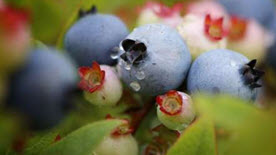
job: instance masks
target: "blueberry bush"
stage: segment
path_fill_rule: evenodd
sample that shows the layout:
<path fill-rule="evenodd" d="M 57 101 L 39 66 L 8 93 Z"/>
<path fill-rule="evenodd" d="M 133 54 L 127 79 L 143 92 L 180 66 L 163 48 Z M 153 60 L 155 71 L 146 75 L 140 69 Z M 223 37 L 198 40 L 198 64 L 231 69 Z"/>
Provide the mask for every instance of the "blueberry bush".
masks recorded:
<path fill-rule="evenodd" d="M 276 96 L 276 45 L 276 14 L 275 1 L 268 0 L 134 0 L 11 0 L 0 0 L 0 155 L 276 155 Z"/>

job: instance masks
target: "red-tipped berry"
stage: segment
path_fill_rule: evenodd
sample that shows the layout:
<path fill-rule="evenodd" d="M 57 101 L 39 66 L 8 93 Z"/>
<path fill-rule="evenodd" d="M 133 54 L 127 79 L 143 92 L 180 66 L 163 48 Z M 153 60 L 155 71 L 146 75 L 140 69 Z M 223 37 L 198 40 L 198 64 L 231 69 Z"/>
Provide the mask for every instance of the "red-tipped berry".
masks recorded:
<path fill-rule="evenodd" d="M 248 19 L 242 18 L 236 16 L 231 18 L 231 24 L 229 29 L 228 40 L 228 48 L 235 51 L 239 52 L 243 54 L 250 59 L 257 59 L 261 62 L 266 52 L 266 48 L 270 45 L 271 39 L 272 38 L 268 32 L 258 23 L 252 19 Z"/>
<path fill-rule="evenodd" d="M 155 23 L 161 23 L 174 27 L 178 25 L 181 20 L 181 12 L 183 9 L 183 7 L 181 3 L 176 3 L 174 6 L 170 7 L 167 6 L 161 3 L 153 2 L 147 2 L 145 6 L 143 8 L 139 9 L 140 15 L 138 18 L 138 25 L 150 24 Z"/>
<path fill-rule="evenodd" d="M 12 8 L 13 7 L 7 6 L 1 6 L 0 9 L 0 64 L 0 73 L 2 72 L 6 72 L 11 71 L 16 67 L 20 65 L 25 61 L 27 54 L 29 50 L 28 49 L 30 42 L 30 32 L 28 20 L 29 20 L 26 11 Z"/>
<path fill-rule="evenodd" d="M 158 105 L 157 110 L 157 115 L 160 121 L 168 128 L 174 130 L 179 130 L 179 131 L 183 130 L 194 120 L 195 116 L 195 111 L 191 99 L 187 94 L 180 92 L 172 90 L 165 94 L 166 95 L 157 96 L 156 101 Z"/>
<path fill-rule="evenodd" d="M 92 67 L 83 67 L 79 68 L 79 74 L 81 78 L 81 80 L 79 84 L 80 88 L 84 90 L 84 96 L 90 103 L 103 106 L 106 105 L 114 105 L 118 102 L 122 95 L 122 85 L 113 68 L 109 66 L 103 65 L 100 66 L 97 62 L 93 62 Z"/>
<path fill-rule="evenodd" d="M 136 141 L 129 131 L 131 131 L 130 127 L 129 126 L 129 122 L 125 120 L 122 120 L 122 124 L 115 129 L 110 135 L 104 138 L 104 139 L 97 147 L 93 152 L 93 155 L 138 155 L 138 145 Z"/>
<path fill-rule="evenodd" d="M 223 28 L 223 17 L 221 17 L 217 19 L 212 19 L 210 14 L 208 14 L 207 16 L 206 14 L 205 21 L 204 25 L 205 23 L 204 30 L 206 35 L 210 40 L 215 41 L 220 40 L 224 37 L 225 33 L 225 30 Z"/>
<path fill-rule="evenodd" d="M 187 44 L 192 55 L 194 59 L 201 54 L 207 51 L 215 49 L 221 49 L 226 48 L 227 44 L 227 40 L 225 36 L 226 31 L 223 24 L 223 18 L 222 17 L 213 19 L 214 18 L 210 15 L 204 16 L 200 16 L 191 14 L 187 14 L 183 19 L 182 23 L 178 25 L 177 29 L 180 34 Z"/>
<path fill-rule="evenodd" d="M 246 19 L 239 18 L 239 17 L 234 16 L 232 17 L 231 18 L 231 26 L 229 30 L 228 38 L 231 40 L 237 40 L 241 39 L 245 36 L 247 28 L 248 22 Z"/>

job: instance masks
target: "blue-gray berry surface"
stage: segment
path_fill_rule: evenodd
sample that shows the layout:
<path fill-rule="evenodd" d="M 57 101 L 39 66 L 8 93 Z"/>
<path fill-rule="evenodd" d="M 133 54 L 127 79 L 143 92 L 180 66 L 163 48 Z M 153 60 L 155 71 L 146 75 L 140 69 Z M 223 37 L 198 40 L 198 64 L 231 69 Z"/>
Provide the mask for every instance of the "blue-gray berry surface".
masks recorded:
<path fill-rule="evenodd" d="M 75 89 L 77 80 L 77 71 L 75 66 L 73 62 L 66 56 L 53 49 L 36 49 L 31 52 L 31 54 L 27 61 L 25 66 L 17 73 L 13 75 L 11 82 L 10 95 L 8 101 L 9 105 L 13 106 L 26 115 L 30 121 L 32 127 L 36 129 L 43 129 L 51 127 L 57 124 L 63 117 L 66 108 L 71 98 L 71 92 Z"/>
<path fill-rule="evenodd" d="M 74 59 L 75 59 L 79 66 L 91 66 L 92 61 L 96 61 L 100 64 L 112 65 L 117 62 L 110 57 L 110 56 L 114 47 L 118 46 L 121 40 L 123 40 L 129 33 L 128 29 L 124 23 L 117 17 L 113 15 L 104 14 L 100 14 L 94 13 L 96 14 L 89 14 L 85 15 L 78 20 L 68 31 L 65 36 L 64 44 L 66 49 L 72 57 Z"/>
<path fill-rule="evenodd" d="M 263 72 L 255 69 L 256 60 L 250 61 L 244 56 L 236 52 L 224 49 L 219 49 L 215 50 L 212 50 L 201 55 L 194 61 L 190 69 L 187 81 L 187 87 L 189 92 L 193 93 L 197 92 L 220 93 L 228 94 L 248 100 L 254 100 L 257 95 L 257 89 L 261 86 L 257 82 L 263 74 Z"/>
<path fill-rule="evenodd" d="M 175 29 L 169 27 L 165 25 L 159 24 L 149 24 L 137 28 L 123 41 L 122 42 L 120 47 L 124 52 L 120 57 L 118 67 L 119 74 L 120 74 L 123 81 L 129 86 L 136 91 L 143 94 L 150 95 L 155 95 L 162 94 L 172 89 L 178 88 L 183 82 L 185 78 L 191 63 L 191 56 L 187 46 Z"/>

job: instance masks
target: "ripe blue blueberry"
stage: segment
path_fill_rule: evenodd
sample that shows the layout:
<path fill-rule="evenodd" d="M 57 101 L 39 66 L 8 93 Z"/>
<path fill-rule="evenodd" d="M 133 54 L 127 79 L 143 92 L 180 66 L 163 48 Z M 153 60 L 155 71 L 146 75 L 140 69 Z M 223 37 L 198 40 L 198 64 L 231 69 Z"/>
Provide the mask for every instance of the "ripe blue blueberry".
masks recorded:
<path fill-rule="evenodd" d="M 253 18 L 255 19 L 264 26 L 268 28 L 271 23 L 271 20 L 275 14 L 275 9 L 274 4 L 272 0 L 219 0 L 220 3 L 226 8 L 229 13 L 229 14 L 234 15 L 240 16 L 246 18 Z"/>
<path fill-rule="evenodd" d="M 125 24 L 117 17 L 113 15 L 95 13 L 94 8 L 91 9 L 93 10 L 88 13 L 84 12 L 80 12 L 81 17 L 68 31 L 65 36 L 64 44 L 66 49 L 73 58 L 75 59 L 79 66 L 90 66 L 92 61 L 96 61 L 100 64 L 104 64 L 111 65 L 117 62 L 110 57 L 110 56 L 114 47 L 118 45 L 129 33 L 127 28 Z"/>
<path fill-rule="evenodd" d="M 256 60 L 249 61 L 246 57 L 238 53 L 229 50 L 223 49 L 217 49 L 204 53 L 197 58 L 193 63 L 190 69 L 187 82 L 188 91 L 192 93 L 200 91 L 211 93 L 224 93 L 228 94 L 249 100 L 254 100 L 257 95 L 257 88 L 261 86 L 261 85 L 257 83 L 260 78 L 264 73 L 264 72 L 255 69 Z"/>
<path fill-rule="evenodd" d="M 175 29 L 169 27 L 165 25 L 159 24 L 149 24 L 136 28 L 126 39 L 121 42 L 120 48 L 123 52 L 120 57 L 118 67 L 118 71 L 123 81 L 135 91 L 143 94 L 150 95 L 155 95 L 162 94 L 181 85 L 185 78 L 191 63 L 191 56 L 187 46 Z"/>
<path fill-rule="evenodd" d="M 10 91 L 10 95 L 8 101 L 9 105 L 14 107 L 27 116 L 30 121 L 31 125 L 34 129 L 43 129 L 51 127 L 58 123 L 62 118 L 64 114 L 66 108 L 70 99 L 71 92 L 75 89 L 77 80 L 77 72 L 76 68 L 70 59 L 66 56 L 61 54 L 57 51 L 52 49 L 36 49 L 31 52 L 30 56 L 27 61 L 25 66 L 17 73 L 12 77 Z"/>

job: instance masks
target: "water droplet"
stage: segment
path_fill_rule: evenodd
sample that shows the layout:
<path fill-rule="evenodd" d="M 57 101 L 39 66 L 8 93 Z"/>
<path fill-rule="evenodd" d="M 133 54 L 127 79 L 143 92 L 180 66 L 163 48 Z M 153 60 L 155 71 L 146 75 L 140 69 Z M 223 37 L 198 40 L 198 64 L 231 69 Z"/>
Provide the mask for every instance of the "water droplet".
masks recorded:
<path fill-rule="evenodd" d="M 140 70 L 136 72 L 135 76 L 138 80 L 142 80 L 145 79 L 145 75 L 144 71 Z"/>
<path fill-rule="evenodd" d="M 111 56 L 112 59 L 118 59 L 121 54 L 121 51 L 119 47 L 115 47 L 112 51 L 110 56 Z"/>
<path fill-rule="evenodd" d="M 132 64 L 131 63 L 127 63 L 127 61 L 124 65 L 124 68 L 129 71 L 131 70 Z"/>
<path fill-rule="evenodd" d="M 138 92 L 141 88 L 140 84 L 136 81 L 134 81 L 130 83 L 130 87 L 135 91 Z"/>

